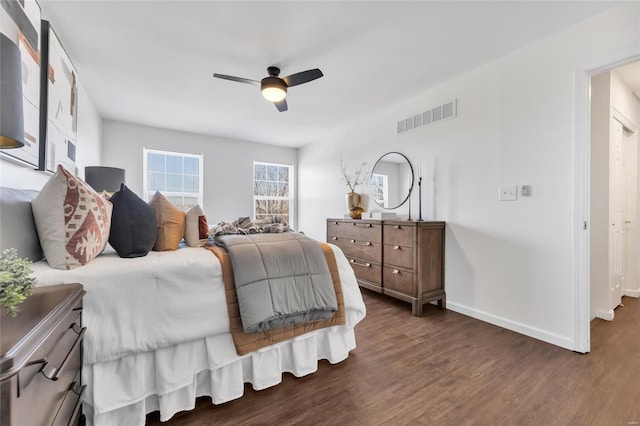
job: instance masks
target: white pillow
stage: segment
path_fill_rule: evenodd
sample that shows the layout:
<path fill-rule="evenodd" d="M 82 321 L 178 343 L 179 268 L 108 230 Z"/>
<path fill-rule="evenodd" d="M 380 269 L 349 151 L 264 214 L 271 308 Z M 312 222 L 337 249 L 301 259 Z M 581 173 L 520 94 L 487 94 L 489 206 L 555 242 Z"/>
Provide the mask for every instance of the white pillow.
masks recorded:
<path fill-rule="evenodd" d="M 31 204 L 39 239 L 47 261 L 51 267 L 58 269 L 73 269 L 85 265 L 102 252 L 108 241 L 111 222 L 112 204 L 98 194 L 86 183 L 69 172 L 59 165 L 57 171 L 44 186 L 38 195 L 32 200 Z"/>
<path fill-rule="evenodd" d="M 208 226 L 205 214 L 200 206 L 196 205 L 187 211 L 186 216 L 185 234 L 184 238 L 188 246 L 193 247 L 202 247 L 208 240 Z"/>

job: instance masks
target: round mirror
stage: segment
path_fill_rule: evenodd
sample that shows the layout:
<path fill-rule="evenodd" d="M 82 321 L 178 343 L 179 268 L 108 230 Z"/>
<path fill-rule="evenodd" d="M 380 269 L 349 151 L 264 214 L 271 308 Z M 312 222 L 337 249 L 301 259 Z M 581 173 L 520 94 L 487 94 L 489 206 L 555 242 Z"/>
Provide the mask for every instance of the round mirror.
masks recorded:
<path fill-rule="evenodd" d="M 394 209 L 399 207 L 405 203 L 409 197 L 414 183 L 413 169 L 407 157 L 401 153 L 395 152 L 389 152 L 380 157 L 372 169 L 370 180 L 370 188 L 371 196 L 378 206 L 387 209 Z"/>

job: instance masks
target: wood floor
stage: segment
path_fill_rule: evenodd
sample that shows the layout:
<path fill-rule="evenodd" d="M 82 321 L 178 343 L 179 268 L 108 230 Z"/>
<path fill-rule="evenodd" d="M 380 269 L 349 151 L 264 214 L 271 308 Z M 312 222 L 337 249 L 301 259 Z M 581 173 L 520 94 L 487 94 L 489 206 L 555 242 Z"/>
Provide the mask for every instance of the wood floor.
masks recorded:
<path fill-rule="evenodd" d="M 640 300 L 625 297 L 612 323 L 595 319 L 591 327 L 592 353 L 582 355 L 449 311 L 439 311 L 430 305 L 421 318 L 411 317 L 411 306 L 363 289 L 368 312 L 366 319 L 356 327 L 357 347 L 345 361 L 334 366 L 323 360 L 315 374 L 300 378 L 287 374 L 280 385 L 256 393 L 248 384 L 241 399 L 215 406 L 206 398 L 200 398 L 194 411 L 177 414 L 164 426 L 228 425 L 467 425 L 638 425 L 640 420 Z M 160 424 L 158 413 L 147 416 L 148 425 Z"/>

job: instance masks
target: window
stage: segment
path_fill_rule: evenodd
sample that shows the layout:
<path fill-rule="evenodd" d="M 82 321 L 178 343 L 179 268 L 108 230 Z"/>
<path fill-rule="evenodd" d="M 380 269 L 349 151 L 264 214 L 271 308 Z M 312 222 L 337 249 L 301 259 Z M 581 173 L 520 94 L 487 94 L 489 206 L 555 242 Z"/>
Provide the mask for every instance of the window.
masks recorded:
<path fill-rule="evenodd" d="M 386 208 L 388 207 L 389 200 L 388 191 L 389 186 L 388 183 L 388 175 L 378 174 L 371 174 L 370 186 L 372 193 L 372 195 L 376 203 Z"/>
<path fill-rule="evenodd" d="M 283 216 L 289 225 L 292 226 L 293 212 L 293 166 L 287 165 L 258 162 L 254 162 L 254 218 L 258 220 L 272 217 L 274 215 L 279 215 Z"/>
<path fill-rule="evenodd" d="M 143 148 L 144 152 L 143 159 L 143 180 L 144 196 L 147 201 L 158 191 L 162 192 L 174 205 L 186 209 L 203 203 L 203 183 L 202 168 L 203 158 L 202 154 L 198 155 L 149 149 Z"/>

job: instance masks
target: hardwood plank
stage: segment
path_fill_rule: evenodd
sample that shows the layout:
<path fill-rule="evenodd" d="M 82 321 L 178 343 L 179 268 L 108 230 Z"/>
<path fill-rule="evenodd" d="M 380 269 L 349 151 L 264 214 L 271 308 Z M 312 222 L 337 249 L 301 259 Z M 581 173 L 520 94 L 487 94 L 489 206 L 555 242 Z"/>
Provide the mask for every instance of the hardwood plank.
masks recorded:
<path fill-rule="evenodd" d="M 218 425 L 285 425 L 294 424 L 317 425 L 429 425 L 434 424 L 557 425 L 627 425 L 640 420 L 640 356 L 640 300 L 624 297 L 624 307 L 617 308 L 614 322 L 594 320 L 591 325 L 592 353 L 579 354 L 449 311 L 443 311 L 426 304 L 423 317 L 411 317 L 411 307 L 405 303 L 362 289 L 369 315 L 356 329 L 357 347 L 347 360 L 334 366 L 322 360 L 316 373 L 299 379 L 285 373 L 281 385 L 255 392 L 246 384 L 243 398 L 220 405 L 212 405 L 209 398 L 201 398 L 193 411 L 179 414 L 166 423 L 160 423 L 157 412 L 147 416 L 147 424 L 175 426 Z"/>

